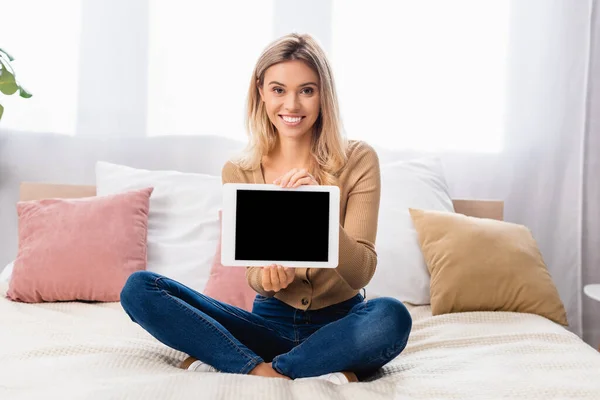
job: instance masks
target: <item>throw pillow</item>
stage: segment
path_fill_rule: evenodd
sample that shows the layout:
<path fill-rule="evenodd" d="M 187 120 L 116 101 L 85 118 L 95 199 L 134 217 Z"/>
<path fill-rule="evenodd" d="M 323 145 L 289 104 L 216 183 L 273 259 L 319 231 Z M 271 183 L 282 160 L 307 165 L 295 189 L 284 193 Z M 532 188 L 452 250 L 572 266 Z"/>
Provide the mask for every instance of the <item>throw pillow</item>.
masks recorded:
<path fill-rule="evenodd" d="M 114 302 L 119 301 L 120 292 L 130 274 L 146 267 L 146 244 L 149 203 L 152 187 L 116 195 L 73 199 L 49 199 L 21 202 L 17 203 L 18 219 L 18 251 L 6 296 L 12 300 L 32 303 L 76 300 Z"/>
<path fill-rule="evenodd" d="M 251 312 L 256 294 L 253 289 L 249 286 L 246 276 L 246 268 L 238 267 L 227 267 L 222 265 L 221 260 L 221 238 L 219 241 L 214 257 L 209 279 L 205 289 L 204 294 L 212 298 L 230 305 L 236 306 L 245 310 Z M 219 212 L 219 221 L 222 222 L 221 209 Z"/>
<path fill-rule="evenodd" d="M 482 311 L 504 311 L 528 313 L 540 315 L 562 325 L 567 325 L 566 311 L 531 232 L 524 226 L 512 223 L 445 212 L 411 209 L 410 213 L 419 236 L 419 240 L 431 277 L 431 306 L 433 315 L 457 312 Z"/>
<path fill-rule="evenodd" d="M 415 305 L 425 305 L 430 303 L 430 277 L 419 244 L 417 234 L 409 214 L 409 207 L 453 212 L 453 204 L 443 172 L 441 159 L 431 157 L 397 162 L 381 165 L 381 193 L 376 244 L 376 251 L 378 255 L 377 271 L 366 289 L 368 297 L 390 296 Z"/>
<path fill-rule="evenodd" d="M 221 207 L 222 191 L 221 178 L 217 176 L 173 171 L 151 171 L 103 162 L 97 162 L 96 167 L 96 183 L 98 195 L 108 195 L 148 186 L 155 187 L 150 202 L 150 210 L 148 224 L 148 261 L 147 270 L 169 277 L 199 292 L 203 292 L 209 277 L 211 267 L 220 232 L 217 214 Z"/>

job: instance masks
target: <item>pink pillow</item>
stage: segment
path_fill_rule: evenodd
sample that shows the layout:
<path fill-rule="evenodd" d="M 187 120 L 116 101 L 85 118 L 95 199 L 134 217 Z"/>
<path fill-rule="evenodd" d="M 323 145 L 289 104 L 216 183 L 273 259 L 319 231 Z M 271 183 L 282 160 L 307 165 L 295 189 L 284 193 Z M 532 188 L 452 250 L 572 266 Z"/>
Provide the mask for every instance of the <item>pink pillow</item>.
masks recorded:
<path fill-rule="evenodd" d="M 245 273 L 245 268 L 239 267 L 226 267 L 221 264 L 221 238 L 219 238 L 216 252 L 212 263 L 210 275 L 203 293 L 208 296 L 214 299 L 243 309 L 250 312 L 252 311 L 253 302 L 256 294 L 252 288 L 248 285 Z M 222 213 L 219 209 L 219 221 L 222 222 Z"/>
<path fill-rule="evenodd" d="M 19 241 L 18 252 L 6 297 L 12 300 L 31 303 L 75 300 L 113 302 L 119 301 L 120 292 L 130 274 L 146 267 L 147 234 L 149 202 L 153 187 L 114 195 L 71 199 L 47 199 L 21 202 L 17 203 Z"/>

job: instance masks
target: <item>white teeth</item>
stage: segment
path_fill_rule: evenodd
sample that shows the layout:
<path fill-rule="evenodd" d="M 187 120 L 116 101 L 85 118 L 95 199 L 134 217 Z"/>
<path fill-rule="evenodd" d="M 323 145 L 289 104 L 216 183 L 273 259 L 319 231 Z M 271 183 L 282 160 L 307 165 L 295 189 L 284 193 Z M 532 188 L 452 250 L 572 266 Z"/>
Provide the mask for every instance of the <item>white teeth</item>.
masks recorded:
<path fill-rule="evenodd" d="M 294 117 L 282 116 L 283 120 L 286 122 L 292 123 L 296 123 L 300 121 L 303 118 L 301 117 Z"/>

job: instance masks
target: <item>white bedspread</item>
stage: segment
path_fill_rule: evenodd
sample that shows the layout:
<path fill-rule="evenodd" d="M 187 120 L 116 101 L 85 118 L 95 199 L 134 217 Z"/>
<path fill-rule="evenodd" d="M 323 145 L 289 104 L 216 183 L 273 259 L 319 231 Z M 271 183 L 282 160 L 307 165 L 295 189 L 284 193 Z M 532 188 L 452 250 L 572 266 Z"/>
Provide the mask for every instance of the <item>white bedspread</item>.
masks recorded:
<path fill-rule="evenodd" d="M 413 330 L 406 350 L 395 360 L 383 368 L 374 381 L 337 386 L 320 380 L 292 381 L 219 373 L 201 373 L 184 371 L 175 367 L 186 355 L 162 345 L 129 319 L 118 303 L 92 304 L 78 303 L 25 304 L 12 302 L 2 296 L 0 303 L 0 399 L 278 399 L 358 399 L 365 400 L 414 398 L 425 399 L 546 399 L 561 398 L 600 399 L 600 354 L 570 332 L 543 318 L 532 315 L 500 312 L 466 313 L 432 317 L 430 307 L 409 307 L 414 319 Z M 0 285 L 0 294 L 7 289 Z"/>

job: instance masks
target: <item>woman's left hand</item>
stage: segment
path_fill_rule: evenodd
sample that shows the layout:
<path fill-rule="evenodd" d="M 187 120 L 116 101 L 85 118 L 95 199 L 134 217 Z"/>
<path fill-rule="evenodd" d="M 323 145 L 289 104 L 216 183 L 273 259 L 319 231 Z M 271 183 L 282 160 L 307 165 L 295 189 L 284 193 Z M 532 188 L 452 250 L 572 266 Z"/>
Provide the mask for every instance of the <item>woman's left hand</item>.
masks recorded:
<path fill-rule="evenodd" d="M 287 173 L 280 177 L 276 179 L 273 183 L 282 187 L 292 188 L 296 188 L 302 185 L 319 185 L 315 178 L 304 168 L 300 169 L 294 168 Z"/>

